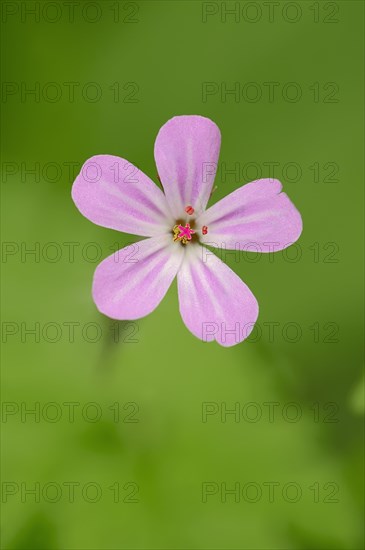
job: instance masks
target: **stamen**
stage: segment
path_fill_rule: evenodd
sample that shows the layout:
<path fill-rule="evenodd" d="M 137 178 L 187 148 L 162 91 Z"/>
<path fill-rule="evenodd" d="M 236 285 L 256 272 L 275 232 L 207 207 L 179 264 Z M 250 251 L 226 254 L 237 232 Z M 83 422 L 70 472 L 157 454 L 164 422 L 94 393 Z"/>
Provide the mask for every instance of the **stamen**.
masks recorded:
<path fill-rule="evenodd" d="M 202 228 L 202 234 L 205 235 L 208 233 L 208 227 L 204 225 Z"/>
<path fill-rule="evenodd" d="M 189 215 L 193 215 L 194 211 L 194 208 L 192 206 L 188 205 L 185 209 L 185 212 Z"/>

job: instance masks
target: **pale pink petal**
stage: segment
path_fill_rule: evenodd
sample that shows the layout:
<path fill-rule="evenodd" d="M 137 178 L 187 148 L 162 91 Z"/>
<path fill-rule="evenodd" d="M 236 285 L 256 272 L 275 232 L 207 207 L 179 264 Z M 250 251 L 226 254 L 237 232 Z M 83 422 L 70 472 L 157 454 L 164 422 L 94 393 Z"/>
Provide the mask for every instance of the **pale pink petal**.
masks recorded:
<path fill-rule="evenodd" d="M 258 316 L 258 303 L 248 287 L 243 282 L 230 268 L 206 248 L 198 245 L 187 245 L 185 257 L 178 274 L 178 290 L 180 310 L 184 323 L 193 334 L 204 341 L 215 341 L 224 346 L 232 346 L 244 340 L 251 332 Z"/>
<path fill-rule="evenodd" d="M 164 297 L 180 266 L 184 253 L 183 247 L 179 244 L 173 242 L 170 234 L 143 240 L 118 251 L 104 260 L 96 269 L 93 282 L 93 298 L 100 312 L 114 319 L 131 320 L 146 316 L 154 310 Z"/>
<path fill-rule="evenodd" d="M 160 130 L 156 139 L 154 153 L 159 176 L 172 211 L 176 219 L 181 218 L 187 206 L 192 206 L 198 214 L 204 210 L 210 195 L 215 175 L 219 155 L 221 138 L 219 128 L 210 119 L 200 116 L 186 116 L 172 117 Z"/>
<path fill-rule="evenodd" d="M 108 155 L 99 155 L 90 158 L 83 166 L 73 185 L 72 192 L 72 197 L 77 207 L 84 216 L 96 224 L 123 232 L 144 236 L 151 236 L 158 235 L 170 230 L 173 225 L 173 220 L 163 193 L 143 172 L 127 161 L 119 157 Z"/>
<path fill-rule="evenodd" d="M 268 179 L 260 179 L 247 184 L 233 192 L 215 204 L 203 213 L 197 221 L 200 226 L 208 226 L 208 233 L 200 238 L 201 242 L 209 245 L 227 249 L 248 250 L 259 252 L 271 252 L 284 249 L 296 241 L 302 232 L 302 220 L 300 214 L 286 194 L 281 192 L 282 186 L 278 180 Z"/>

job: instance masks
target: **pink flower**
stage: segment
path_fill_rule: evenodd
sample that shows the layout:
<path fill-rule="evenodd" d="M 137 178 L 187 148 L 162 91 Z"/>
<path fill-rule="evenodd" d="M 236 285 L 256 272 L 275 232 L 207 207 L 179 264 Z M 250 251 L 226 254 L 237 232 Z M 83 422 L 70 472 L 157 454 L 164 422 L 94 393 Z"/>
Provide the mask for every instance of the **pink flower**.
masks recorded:
<path fill-rule="evenodd" d="M 229 249 L 252 250 L 253 242 L 262 253 L 282 250 L 297 240 L 302 232 L 301 216 L 282 189 L 279 180 L 261 179 L 244 185 L 206 210 L 207 204 L 211 193 L 220 150 L 220 131 L 213 121 L 200 116 L 177 116 L 168 121 L 160 130 L 156 139 L 154 153 L 159 176 L 164 188 L 164 193 L 143 173 L 125 160 L 118 157 L 103 155 L 93 157 L 85 163 L 72 188 L 73 200 L 82 214 L 96 224 L 147 238 L 136 243 L 137 252 L 132 256 L 129 246 L 106 258 L 96 269 L 93 282 L 93 298 L 99 310 L 113 319 L 132 320 L 146 316 L 159 305 L 176 275 L 181 316 L 188 329 L 197 337 L 205 341 L 215 340 L 223 346 L 230 346 L 242 341 L 249 335 L 258 317 L 258 303 L 250 290 L 235 273 L 203 245 L 207 244 Z"/>

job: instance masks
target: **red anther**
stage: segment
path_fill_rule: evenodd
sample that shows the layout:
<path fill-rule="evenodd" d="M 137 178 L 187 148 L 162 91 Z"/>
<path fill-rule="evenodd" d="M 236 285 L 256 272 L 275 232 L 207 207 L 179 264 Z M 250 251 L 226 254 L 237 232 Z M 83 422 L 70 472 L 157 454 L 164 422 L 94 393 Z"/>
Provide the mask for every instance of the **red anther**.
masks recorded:
<path fill-rule="evenodd" d="M 185 211 L 188 215 L 192 215 L 194 213 L 194 209 L 193 207 L 189 205 L 189 207 L 188 205 L 185 209 Z"/>
<path fill-rule="evenodd" d="M 208 233 L 208 227 L 204 225 L 202 228 L 202 234 L 205 235 Z"/>

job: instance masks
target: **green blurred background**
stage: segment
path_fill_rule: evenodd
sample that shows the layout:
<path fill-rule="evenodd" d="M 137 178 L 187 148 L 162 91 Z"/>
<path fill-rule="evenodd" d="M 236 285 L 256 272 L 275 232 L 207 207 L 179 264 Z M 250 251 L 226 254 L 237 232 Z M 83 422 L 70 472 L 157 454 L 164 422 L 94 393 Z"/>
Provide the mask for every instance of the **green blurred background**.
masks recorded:
<path fill-rule="evenodd" d="M 362 293 L 363 115 L 363 3 L 359 1 L 335 2 L 238 2 L 158 1 L 104 2 L 2 2 L 2 223 L 3 227 L 2 542 L 3 549 L 350 549 L 362 549 L 363 488 Z M 250 340 L 228 349 L 198 341 L 185 329 L 178 311 L 175 283 L 156 312 L 135 324 L 114 323 L 98 313 L 91 299 L 91 281 L 96 264 L 115 249 L 133 241 L 134 237 L 97 227 L 79 214 L 70 197 L 71 184 L 81 164 L 93 154 L 117 154 L 133 162 L 156 181 L 152 144 L 160 127 L 176 114 L 200 114 L 212 118 L 222 130 L 222 149 L 213 202 L 254 178 L 269 175 L 269 163 L 275 163 L 275 173 L 302 214 L 305 228 L 298 245 L 274 256 L 227 256 L 226 261 L 250 287 L 260 303 L 258 327 Z M 226 409 L 238 409 L 238 415 L 224 415 Z M 235 88 L 240 95 L 225 95 L 224 91 Z"/>

